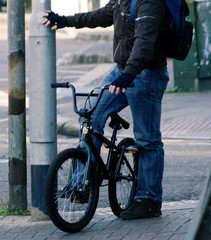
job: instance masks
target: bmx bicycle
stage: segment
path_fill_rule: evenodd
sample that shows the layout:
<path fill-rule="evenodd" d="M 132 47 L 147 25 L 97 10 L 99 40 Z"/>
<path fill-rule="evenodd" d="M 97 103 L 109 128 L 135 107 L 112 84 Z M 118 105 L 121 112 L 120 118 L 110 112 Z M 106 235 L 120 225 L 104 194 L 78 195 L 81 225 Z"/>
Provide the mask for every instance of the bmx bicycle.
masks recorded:
<path fill-rule="evenodd" d="M 88 225 L 94 215 L 97 208 L 99 197 L 99 189 L 102 185 L 103 180 L 108 181 L 108 197 L 110 206 L 113 213 L 118 217 L 122 211 L 130 205 L 134 198 L 136 192 L 137 182 L 137 154 L 138 150 L 135 146 L 135 142 L 133 138 L 123 138 L 117 145 L 117 133 L 121 128 L 128 129 L 130 124 L 122 118 L 116 113 L 111 114 L 109 125 L 112 129 L 111 139 L 95 131 L 92 127 L 92 115 L 98 104 L 104 92 L 108 90 L 108 85 L 100 88 L 94 88 L 90 93 L 81 93 L 77 92 L 74 86 L 68 82 L 65 83 L 55 83 L 50 86 L 53 88 L 69 88 L 72 90 L 73 102 L 73 109 L 83 120 L 81 124 L 81 134 L 78 145 L 74 148 L 69 148 L 60 152 L 52 162 L 49 167 L 44 187 L 44 202 L 47 213 L 51 220 L 60 230 L 71 233 L 79 231 Z M 101 141 L 107 149 L 107 160 L 104 161 L 93 143 L 93 136 Z M 77 104 L 78 97 L 85 97 L 84 107 L 79 110 Z M 95 96 L 95 103 L 91 106 L 87 107 L 89 100 Z"/>

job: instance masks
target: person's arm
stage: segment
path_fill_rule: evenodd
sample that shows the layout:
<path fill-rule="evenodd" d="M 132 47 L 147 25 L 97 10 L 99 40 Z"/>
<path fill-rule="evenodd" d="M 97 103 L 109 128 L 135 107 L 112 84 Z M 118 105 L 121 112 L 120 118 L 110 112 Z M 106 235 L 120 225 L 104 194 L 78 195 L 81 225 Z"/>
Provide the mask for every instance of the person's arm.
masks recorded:
<path fill-rule="evenodd" d="M 84 13 L 78 13 L 74 15 L 70 16 L 61 16 L 51 11 L 47 11 L 44 15 L 45 21 L 44 19 L 43 23 L 46 27 L 50 25 L 52 30 L 56 30 L 60 28 L 69 27 L 81 28 L 86 27 L 90 28 L 101 27 L 107 27 L 112 25 L 113 23 L 113 5 L 114 5 L 116 1 L 114 0 L 110 0 L 108 4 L 106 4 L 106 6 L 101 8 L 97 10 Z"/>
<path fill-rule="evenodd" d="M 127 62 L 125 67 L 124 72 L 135 76 L 140 73 L 143 69 L 148 67 L 150 63 L 154 56 L 154 52 L 157 39 L 159 31 L 162 18 L 165 11 L 165 6 L 163 0 L 143 0 L 137 2 L 137 16 L 135 26 L 135 39 L 133 47 L 129 58 Z"/>
<path fill-rule="evenodd" d="M 130 86 L 132 82 L 141 71 L 149 66 L 150 66 L 150 61 L 153 59 L 155 46 L 157 39 L 164 10 L 165 6 L 163 0 L 137 0 L 137 16 L 135 24 L 135 38 L 133 47 L 129 58 L 126 64 L 126 66 L 122 75 L 113 81 L 109 89 L 110 93 L 116 92 L 116 94 L 121 92 L 125 92 L 128 86 Z"/>

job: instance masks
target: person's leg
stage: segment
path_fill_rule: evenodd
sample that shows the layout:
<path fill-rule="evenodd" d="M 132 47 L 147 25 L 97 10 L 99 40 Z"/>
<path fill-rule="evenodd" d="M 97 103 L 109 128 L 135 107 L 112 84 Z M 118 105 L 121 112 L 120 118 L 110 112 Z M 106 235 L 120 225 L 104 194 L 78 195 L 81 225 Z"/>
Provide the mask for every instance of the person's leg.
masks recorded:
<path fill-rule="evenodd" d="M 112 94 L 108 91 L 106 90 L 103 94 L 98 105 L 93 114 L 92 119 L 92 125 L 93 129 L 99 133 L 103 134 L 104 132 L 104 128 L 107 120 L 111 113 L 118 112 L 125 108 L 128 104 L 127 98 L 125 94 Z M 106 85 L 110 85 L 113 81 L 115 79 L 122 73 L 122 69 L 115 65 L 113 69 L 106 75 L 102 81 L 97 87 L 102 87 Z M 73 174 L 73 183 L 74 183 L 76 179 L 80 178 L 79 185 L 82 183 L 84 167 L 83 164 L 78 164 L 76 174 Z M 94 142 L 96 148 L 99 152 L 100 153 L 101 144 L 103 144 L 95 137 L 93 137 L 93 144 Z M 86 107 L 88 108 L 88 109 L 94 105 L 96 101 L 96 97 L 92 97 L 88 102 Z M 79 122 L 83 121 L 83 119 L 79 117 Z M 93 155 L 92 158 L 93 162 L 95 162 L 95 159 Z M 81 137 L 81 133 L 80 131 L 80 135 Z"/>
<path fill-rule="evenodd" d="M 125 94 L 122 93 L 118 95 L 114 93 L 112 95 L 109 91 L 105 91 L 98 105 L 93 114 L 93 118 L 92 123 L 93 129 L 99 133 L 104 134 L 104 128 L 107 120 L 111 113 L 118 112 L 119 112 L 128 105 L 128 102 Z M 112 71 L 107 75 L 99 85 L 100 86 L 110 85 L 122 72 L 122 70 L 116 65 Z M 94 138 L 93 140 L 95 145 L 98 151 L 99 150 L 100 152 L 101 143 L 98 139 Z"/>
<path fill-rule="evenodd" d="M 135 199 L 147 199 L 151 200 L 157 204 L 157 206 L 161 207 L 162 199 L 162 180 L 164 164 L 164 152 L 160 128 L 161 112 L 162 98 L 168 82 L 168 74 L 166 68 L 162 68 L 154 71 L 147 69 L 142 71 L 142 72 L 134 81 L 134 85 L 133 89 L 128 89 L 126 93 L 127 95 L 133 118 L 134 128 L 134 134 L 136 143 L 140 150 L 138 168 L 138 185 Z"/>

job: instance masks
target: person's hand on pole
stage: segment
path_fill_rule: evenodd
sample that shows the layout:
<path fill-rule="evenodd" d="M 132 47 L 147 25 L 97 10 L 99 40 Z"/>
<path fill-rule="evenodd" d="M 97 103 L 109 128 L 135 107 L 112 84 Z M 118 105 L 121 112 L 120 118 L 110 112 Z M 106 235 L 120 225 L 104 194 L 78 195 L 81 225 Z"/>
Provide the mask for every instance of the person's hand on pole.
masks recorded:
<path fill-rule="evenodd" d="M 45 19 L 43 23 L 47 28 L 50 24 L 52 26 L 51 28 L 52 30 L 56 30 L 60 28 L 63 28 L 67 26 L 67 18 L 65 16 L 61 16 L 57 14 L 52 11 L 48 10 L 43 16 Z"/>

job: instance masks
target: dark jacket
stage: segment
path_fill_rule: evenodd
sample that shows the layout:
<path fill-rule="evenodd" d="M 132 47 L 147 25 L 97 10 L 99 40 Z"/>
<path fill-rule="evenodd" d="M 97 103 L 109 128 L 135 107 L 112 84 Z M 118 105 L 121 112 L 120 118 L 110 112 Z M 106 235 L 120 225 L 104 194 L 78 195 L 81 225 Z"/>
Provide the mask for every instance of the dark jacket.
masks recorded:
<path fill-rule="evenodd" d="M 110 0 L 106 6 L 94 11 L 84 13 L 80 13 L 67 17 L 67 26 L 79 28 L 87 27 L 91 28 L 100 27 L 106 27 L 114 25 L 113 53 L 114 61 L 120 65 L 124 70 L 124 71 L 135 76 L 141 72 L 145 68 L 152 68 L 161 67 L 166 65 L 166 56 L 159 43 L 165 27 L 165 9 L 164 0 L 137 0 L 137 4 L 136 8 L 137 14 L 135 24 L 132 20 L 130 14 L 130 0 Z"/>

